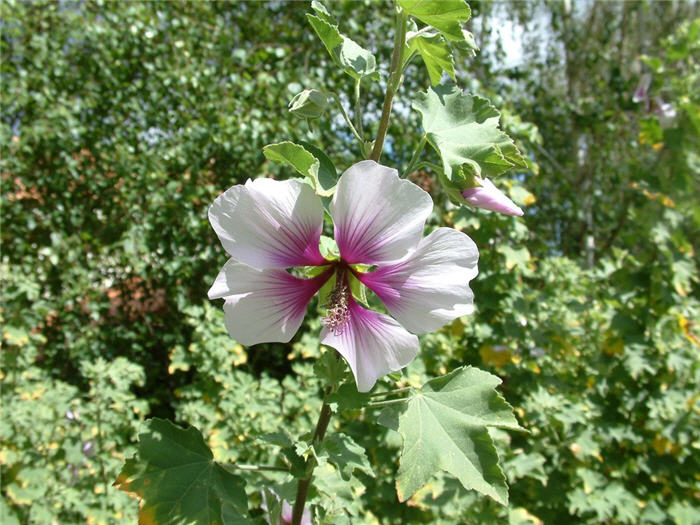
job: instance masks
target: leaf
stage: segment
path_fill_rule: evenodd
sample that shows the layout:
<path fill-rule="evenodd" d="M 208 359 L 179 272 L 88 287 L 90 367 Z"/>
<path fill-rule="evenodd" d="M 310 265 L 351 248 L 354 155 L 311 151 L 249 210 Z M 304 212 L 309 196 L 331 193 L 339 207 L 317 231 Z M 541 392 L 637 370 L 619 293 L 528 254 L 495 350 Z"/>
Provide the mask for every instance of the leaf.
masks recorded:
<path fill-rule="evenodd" d="M 457 42 L 464 41 L 464 36 L 462 32 L 461 23 L 465 22 L 471 17 L 471 10 L 464 0 L 398 0 L 399 4 L 406 13 L 433 27 L 445 36 L 446 39 Z"/>
<path fill-rule="evenodd" d="M 324 384 L 329 387 L 336 387 L 342 380 L 346 373 L 347 368 L 344 360 L 340 358 L 336 351 L 332 350 L 325 350 L 314 365 L 314 370 L 317 376 L 324 381 Z"/>
<path fill-rule="evenodd" d="M 232 523 L 244 520 L 247 512 L 247 499 L 243 479 L 230 473 L 215 461 L 200 432 L 192 427 L 184 429 L 166 420 L 154 418 L 146 422 L 146 431 L 140 434 L 137 455 L 127 460 L 114 484 L 119 489 L 140 499 L 139 523 L 171 524 L 190 523 L 200 524 Z"/>
<path fill-rule="evenodd" d="M 324 235 L 321 235 L 319 241 L 319 250 L 321 254 L 326 260 L 331 261 L 340 259 L 340 255 L 338 245 L 334 239 Z"/>
<path fill-rule="evenodd" d="M 444 174 L 449 181 L 468 177 L 474 174 L 484 177 L 496 176 L 515 166 L 525 168 L 527 165 L 514 143 L 505 133 L 498 128 L 500 113 L 484 98 L 464 94 L 455 86 L 440 85 L 431 88 L 425 93 L 420 93 L 412 106 L 421 113 L 423 127 L 431 144 L 440 154 L 444 168 Z"/>
<path fill-rule="evenodd" d="M 282 142 L 268 145 L 263 148 L 263 153 L 266 158 L 273 162 L 291 165 L 297 172 L 306 177 L 310 178 L 312 182 L 316 180 L 319 167 L 319 161 L 303 147 L 289 141 Z"/>
<path fill-rule="evenodd" d="M 332 196 L 335 192 L 335 188 L 339 177 L 336 169 L 333 163 L 327 155 L 321 150 L 308 142 L 300 141 L 300 144 L 319 161 L 319 166 L 317 175 L 314 181 L 317 193 L 322 196 L 327 197 Z"/>
<path fill-rule="evenodd" d="M 530 477 L 539 481 L 546 486 L 548 477 L 543 467 L 546 462 L 546 458 L 541 453 L 523 453 L 521 452 L 510 459 L 506 465 L 509 477 L 511 481 L 525 477 Z"/>
<path fill-rule="evenodd" d="M 338 468 L 343 479 L 348 480 L 356 469 L 357 469 L 374 478 L 374 472 L 373 472 L 363 447 L 357 444 L 349 435 L 338 433 L 325 437 L 317 453 L 318 458 L 324 458 Z"/>
<path fill-rule="evenodd" d="M 422 487 L 439 471 L 444 470 L 456 476 L 465 488 L 476 490 L 505 505 L 509 502 L 505 477 L 498 464 L 498 456 L 487 427 L 496 427 L 521 430 L 508 404 L 494 389 L 502 382 L 498 377 L 472 367 L 461 367 L 446 375 L 428 381 L 420 392 L 412 396 L 399 412 L 393 407 L 387 407 L 380 415 L 379 422 L 399 432 L 403 438 L 403 442 L 396 485 L 400 501 L 406 501 Z"/>
<path fill-rule="evenodd" d="M 527 265 L 531 258 L 529 250 L 525 247 L 521 247 L 516 249 L 504 244 L 497 246 L 496 251 L 505 256 L 505 266 L 507 270 L 511 270 L 516 267 L 522 270 L 527 270 Z"/>
<path fill-rule="evenodd" d="M 446 42 L 438 34 L 433 35 L 422 35 L 412 38 L 408 42 L 408 47 L 410 51 L 419 53 L 427 68 L 430 79 L 432 85 L 438 85 L 442 77 L 442 73 L 445 72 L 455 81 L 454 61 L 453 57 Z"/>
<path fill-rule="evenodd" d="M 337 172 L 332 162 L 321 150 L 305 142 L 298 144 L 288 141 L 268 145 L 263 148 L 263 154 L 269 161 L 290 165 L 299 173 L 309 179 L 318 195 L 325 197 L 331 196 L 334 192 L 338 177 Z"/>
<path fill-rule="evenodd" d="M 356 79 L 369 78 L 376 80 L 380 79 L 376 68 L 376 60 L 373 54 L 339 32 L 338 27 L 325 9 L 321 10 L 316 2 L 312 5 L 318 16 L 307 13 L 307 18 L 336 64 L 343 68 L 345 72 Z"/>
<path fill-rule="evenodd" d="M 362 393 L 358 391 L 354 380 L 351 380 L 342 384 L 337 391 L 328 396 L 328 402 L 331 403 L 337 404 L 339 411 L 364 408 L 371 398 L 368 393 Z"/>

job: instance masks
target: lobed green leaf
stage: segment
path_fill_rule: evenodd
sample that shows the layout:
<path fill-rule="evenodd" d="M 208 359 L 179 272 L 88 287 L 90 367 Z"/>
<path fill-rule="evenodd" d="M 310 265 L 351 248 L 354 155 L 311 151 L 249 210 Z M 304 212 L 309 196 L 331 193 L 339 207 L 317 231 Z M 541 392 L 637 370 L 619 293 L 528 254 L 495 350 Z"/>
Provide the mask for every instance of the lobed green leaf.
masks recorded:
<path fill-rule="evenodd" d="M 213 455 L 199 431 L 192 427 L 184 429 L 166 420 L 154 418 L 146 422 L 146 431 L 140 434 L 137 454 L 126 462 L 115 482 L 115 487 L 140 499 L 139 522 L 163 524 L 221 524 L 245 522 L 247 511 L 247 498 L 244 488 L 244 479 L 230 473 L 213 460 Z"/>
<path fill-rule="evenodd" d="M 443 166 L 442 182 L 451 198 L 461 202 L 459 192 L 461 183 L 465 182 L 475 175 L 482 177 L 496 176 L 513 167 L 527 168 L 527 164 L 510 137 L 498 127 L 500 114 L 486 99 L 476 96 L 463 94 L 457 86 L 440 85 L 430 88 L 427 92 L 418 94 L 412 106 L 422 115 L 422 124 L 429 142 L 440 155 Z M 450 192 L 451 187 L 457 190 Z"/>
<path fill-rule="evenodd" d="M 408 14 L 435 28 L 444 35 L 446 39 L 457 42 L 463 42 L 465 38 L 462 32 L 461 23 L 465 22 L 471 17 L 471 11 L 465 0 L 398 0 L 399 5 Z"/>
<path fill-rule="evenodd" d="M 440 471 L 446 471 L 457 477 L 464 487 L 475 490 L 506 506 L 508 500 L 508 491 L 504 474 L 498 464 L 498 456 L 492 439 L 488 431 L 488 426 L 522 431 L 512 413 L 512 408 L 494 389 L 502 382 L 498 377 L 472 367 L 461 367 L 448 374 L 429 381 L 399 409 L 387 407 L 380 416 L 380 423 L 398 431 L 403 439 L 399 468 L 396 484 L 398 496 L 401 501 L 407 500 Z"/>

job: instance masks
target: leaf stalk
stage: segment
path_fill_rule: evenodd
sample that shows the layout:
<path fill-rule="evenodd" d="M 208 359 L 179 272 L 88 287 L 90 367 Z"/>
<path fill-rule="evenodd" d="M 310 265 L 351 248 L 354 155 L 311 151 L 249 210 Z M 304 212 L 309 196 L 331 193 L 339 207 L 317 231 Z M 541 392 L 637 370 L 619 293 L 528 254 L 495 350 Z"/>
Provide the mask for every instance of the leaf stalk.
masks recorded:
<path fill-rule="evenodd" d="M 409 162 L 409 164 L 403 174 L 401 178 L 405 178 L 411 174 L 414 170 L 427 141 L 427 135 L 424 133 L 417 148 L 414 152 L 412 157 Z"/>
<path fill-rule="evenodd" d="M 344 119 L 348 125 L 355 138 L 359 141 L 361 145 L 365 143 L 361 133 L 357 131 L 357 130 L 348 116 L 344 108 L 340 99 L 336 93 L 330 92 L 331 96 L 336 102 L 339 108 Z"/>

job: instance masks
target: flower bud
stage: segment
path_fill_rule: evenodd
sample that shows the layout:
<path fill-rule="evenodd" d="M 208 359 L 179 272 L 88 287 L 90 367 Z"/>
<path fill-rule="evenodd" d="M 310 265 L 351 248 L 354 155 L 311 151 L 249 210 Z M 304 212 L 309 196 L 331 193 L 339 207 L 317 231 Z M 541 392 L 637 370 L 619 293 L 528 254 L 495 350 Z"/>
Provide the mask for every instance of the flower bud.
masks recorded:
<path fill-rule="evenodd" d="M 641 77 L 638 85 L 634 93 L 632 98 L 633 102 L 638 103 L 644 103 L 645 107 L 648 112 L 649 106 L 649 90 L 651 83 L 651 76 L 648 72 Z"/>
<path fill-rule="evenodd" d="M 328 104 L 328 98 L 323 92 L 313 89 L 306 89 L 295 96 L 289 103 L 289 111 L 297 117 L 305 119 L 317 119 L 323 114 Z"/>
<path fill-rule="evenodd" d="M 490 180 L 486 178 L 483 179 L 474 175 L 474 179 L 480 186 L 464 189 L 461 193 L 465 200 L 472 206 L 486 209 L 504 214 L 522 216 L 523 212 L 521 208 L 514 204 L 512 200 L 494 186 Z"/>
<path fill-rule="evenodd" d="M 666 129 L 672 126 L 675 119 L 677 115 L 676 111 L 673 106 L 669 103 L 665 102 L 660 96 L 654 97 L 655 106 L 655 110 L 658 116 L 660 125 L 661 125 L 662 129 Z"/>

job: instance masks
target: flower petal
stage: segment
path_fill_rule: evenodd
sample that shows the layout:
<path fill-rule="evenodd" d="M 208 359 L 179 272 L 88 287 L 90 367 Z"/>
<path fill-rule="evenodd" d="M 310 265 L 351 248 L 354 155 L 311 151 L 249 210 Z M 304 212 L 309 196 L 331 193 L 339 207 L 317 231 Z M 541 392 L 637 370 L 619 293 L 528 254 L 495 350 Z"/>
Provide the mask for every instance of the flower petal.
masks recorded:
<path fill-rule="evenodd" d="M 324 260 L 319 251 L 318 245 L 323 223 L 323 209 L 321 201 L 314 193 L 312 187 L 295 180 L 279 181 L 261 178 L 253 181 L 248 180 L 245 185 L 236 185 L 217 197 L 209 210 L 209 219 L 226 251 L 238 260 L 256 268 L 281 268 L 322 264 Z"/>
<path fill-rule="evenodd" d="M 335 227 L 335 237 L 342 259 L 349 263 L 379 264 L 400 259 L 418 244 L 423 231 L 425 221 L 432 210 L 433 203 L 430 195 L 411 182 L 399 178 L 396 170 L 380 165 L 373 161 L 367 160 L 351 166 L 340 178 L 335 196 L 330 206 L 330 211 Z"/>
<path fill-rule="evenodd" d="M 282 525 L 292 524 L 293 512 L 293 506 L 285 500 L 283 500 L 282 503 L 281 515 Z M 309 507 L 304 508 L 300 522 L 301 525 L 311 525 L 311 513 Z"/>
<path fill-rule="evenodd" d="M 475 244 L 466 234 L 450 228 L 438 228 L 422 240 L 415 251 L 402 261 L 393 265 L 380 267 L 370 273 L 358 274 L 358 278 L 382 300 L 391 314 L 409 331 L 419 334 L 434 331 L 453 319 L 473 312 L 473 294 L 467 283 L 477 275 L 478 250 Z"/>
<path fill-rule="evenodd" d="M 225 325 L 232 338 L 247 346 L 264 342 L 289 342 L 302 323 L 308 302 L 330 276 L 330 270 L 312 279 L 300 279 L 280 269 L 259 270 L 230 258 L 218 275 L 208 294 L 210 299 L 224 298 Z"/>
<path fill-rule="evenodd" d="M 399 370 L 410 363 L 418 353 L 419 347 L 418 338 L 408 332 L 389 316 L 364 309 L 354 301 L 349 301 L 349 318 L 340 333 L 332 331 L 325 327 L 321 334 L 321 343 L 334 348 L 343 356 L 348 363 L 356 380 L 357 387 L 360 392 L 367 392 L 372 389 L 377 380 L 390 372 Z"/>
<path fill-rule="evenodd" d="M 480 187 L 471 188 L 463 190 L 462 194 L 465 199 L 470 205 L 505 214 L 511 215 L 522 216 L 523 212 L 521 208 L 516 205 L 487 178 L 482 179 L 475 177 L 481 185 Z"/>

